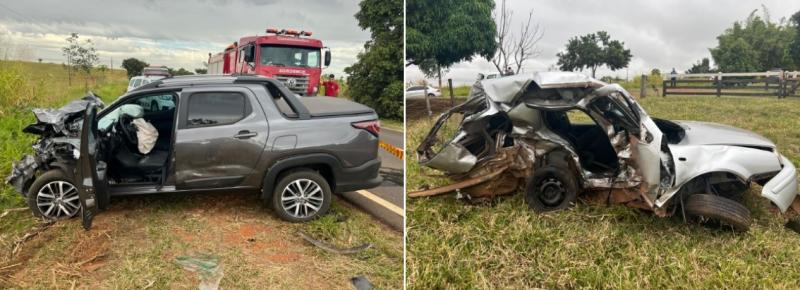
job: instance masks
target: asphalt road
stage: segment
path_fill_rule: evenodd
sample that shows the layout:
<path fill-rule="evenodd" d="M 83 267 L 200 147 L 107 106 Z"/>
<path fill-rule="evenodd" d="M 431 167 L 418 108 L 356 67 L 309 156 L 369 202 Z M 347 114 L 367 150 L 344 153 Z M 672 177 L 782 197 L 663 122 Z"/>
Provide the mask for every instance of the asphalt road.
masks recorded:
<path fill-rule="evenodd" d="M 370 189 L 351 192 L 342 193 L 341 196 L 361 208 L 368 213 L 397 230 L 402 231 L 403 227 L 404 213 L 403 167 L 404 163 L 401 159 L 391 154 L 387 150 L 380 149 L 380 156 L 382 160 L 382 164 L 381 173 L 384 178 L 384 182 L 378 187 Z M 380 140 L 391 145 L 403 149 L 403 132 L 382 128 L 381 127 Z"/>

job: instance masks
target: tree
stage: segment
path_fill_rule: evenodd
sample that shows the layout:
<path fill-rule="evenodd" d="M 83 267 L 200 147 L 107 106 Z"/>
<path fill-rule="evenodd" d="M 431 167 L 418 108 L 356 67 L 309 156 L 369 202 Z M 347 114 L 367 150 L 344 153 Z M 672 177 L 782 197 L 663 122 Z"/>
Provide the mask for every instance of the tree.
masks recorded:
<path fill-rule="evenodd" d="M 686 73 L 711 73 L 715 71 L 711 68 L 710 64 L 710 60 L 707 58 L 703 58 L 703 59 L 699 61 L 695 64 L 688 70 L 687 69 Z"/>
<path fill-rule="evenodd" d="M 537 47 L 538 43 L 545 34 L 538 24 L 532 24 L 533 10 L 529 10 L 527 21 L 520 25 L 519 33 L 515 35 L 511 33 L 511 24 L 513 17 L 513 11 L 506 8 L 506 0 L 502 0 L 499 14 L 495 14 L 497 26 L 497 34 L 496 39 L 497 51 L 492 57 L 486 59 L 494 64 L 499 73 L 504 74 L 506 66 L 515 68 L 515 73 L 519 73 L 525 61 L 538 56 L 541 52 Z"/>
<path fill-rule="evenodd" d="M 66 39 L 68 45 L 62 48 L 63 55 L 68 59 L 67 65 L 76 70 L 84 72 L 89 77 L 91 77 L 91 71 L 94 66 L 99 60 L 91 39 L 87 39 L 84 43 L 79 42 L 79 37 L 77 33 L 72 33 L 70 37 Z"/>
<path fill-rule="evenodd" d="M 207 74 L 207 69 L 205 68 L 198 68 L 194 70 L 196 74 Z"/>
<path fill-rule="evenodd" d="M 617 40 L 611 40 L 609 34 L 603 30 L 598 32 L 571 38 L 567 43 L 565 51 L 557 53 L 558 60 L 558 64 L 561 70 L 570 71 L 590 69 L 592 73 L 592 77 L 595 77 L 597 68 L 604 65 L 613 71 L 626 67 L 630 61 L 632 56 L 629 49 L 625 49 L 624 43 Z"/>
<path fill-rule="evenodd" d="M 789 53 L 794 63 L 796 69 L 800 70 L 800 10 L 791 16 L 790 21 L 794 26 L 795 33 L 794 38 L 790 45 L 789 49 Z"/>
<path fill-rule="evenodd" d="M 759 11 L 754 9 L 743 22 L 734 22 L 733 27 L 727 29 L 717 37 L 718 43 L 717 47 L 709 49 L 712 57 L 719 70 L 723 72 L 744 72 L 765 71 L 776 68 L 782 68 L 787 69 L 793 66 L 789 46 L 793 41 L 795 28 L 782 22 L 776 23 L 770 20 L 769 12 L 764 8 L 761 17 L 755 14 Z"/>
<path fill-rule="evenodd" d="M 360 10 L 355 15 L 360 27 L 371 32 L 371 39 L 364 44 L 364 51 L 357 55 L 357 62 L 349 67 L 345 68 L 345 72 L 349 75 L 347 79 L 347 93 L 353 100 L 371 107 L 383 118 L 402 119 L 403 111 L 403 2 L 391 0 L 362 0 L 360 4 Z"/>
<path fill-rule="evenodd" d="M 453 64 L 463 61 L 470 61 L 476 54 L 490 60 L 493 57 L 497 47 L 496 39 L 497 34 L 496 27 L 492 14 L 494 7 L 494 0 L 407 0 L 406 5 L 406 18 L 407 22 L 406 33 L 406 57 L 407 65 L 417 65 L 427 76 L 440 75 L 441 70 L 449 68 Z"/>
<path fill-rule="evenodd" d="M 122 67 L 126 70 L 128 78 L 135 76 L 141 75 L 144 68 L 149 66 L 149 64 L 141 60 L 134 58 L 128 58 L 123 60 Z"/>
<path fill-rule="evenodd" d="M 167 68 L 170 75 L 174 76 L 187 75 L 193 75 L 195 74 L 181 67 L 177 70 L 176 70 L 172 68 Z"/>

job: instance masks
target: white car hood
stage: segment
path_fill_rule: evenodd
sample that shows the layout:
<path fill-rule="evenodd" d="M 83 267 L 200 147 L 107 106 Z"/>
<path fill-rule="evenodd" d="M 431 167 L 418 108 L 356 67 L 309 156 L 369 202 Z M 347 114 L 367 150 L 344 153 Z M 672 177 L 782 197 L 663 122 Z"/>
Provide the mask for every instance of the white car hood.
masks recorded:
<path fill-rule="evenodd" d="M 692 121 L 672 121 L 682 126 L 685 130 L 685 137 L 681 140 L 680 145 L 728 145 L 751 146 L 775 148 L 775 144 L 767 138 L 750 131 L 730 126 L 715 123 Z"/>

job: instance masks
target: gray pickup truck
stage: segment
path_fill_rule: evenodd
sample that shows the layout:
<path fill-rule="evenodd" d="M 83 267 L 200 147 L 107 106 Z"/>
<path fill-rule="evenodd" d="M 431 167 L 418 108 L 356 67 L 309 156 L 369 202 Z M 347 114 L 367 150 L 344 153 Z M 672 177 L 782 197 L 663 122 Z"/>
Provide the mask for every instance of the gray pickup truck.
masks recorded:
<path fill-rule="evenodd" d="M 360 104 L 336 98 L 314 97 L 299 98 L 278 81 L 260 76 L 191 76 L 163 79 L 138 88 L 124 95 L 104 109 L 101 101 L 92 94 L 58 109 L 33 109 L 38 122 L 27 127 L 22 131 L 42 136 L 34 144 L 35 155 L 27 155 L 14 164 L 7 182 L 25 196 L 34 215 L 50 219 L 60 219 L 82 214 L 84 227 L 90 229 L 93 216 L 108 206 L 111 196 L 142 194 L 236 190 L 260 191 L 261 198 L 271 205 L 278 217 L 291 222 L 310 221 L 329 210 L 333 192 L 343 192 L 374 187 L 381 183 L 378 138 L 380 127 L 375 111 Z M 152 134 L 142 135 L 146 128 L 153 128 Z"/>

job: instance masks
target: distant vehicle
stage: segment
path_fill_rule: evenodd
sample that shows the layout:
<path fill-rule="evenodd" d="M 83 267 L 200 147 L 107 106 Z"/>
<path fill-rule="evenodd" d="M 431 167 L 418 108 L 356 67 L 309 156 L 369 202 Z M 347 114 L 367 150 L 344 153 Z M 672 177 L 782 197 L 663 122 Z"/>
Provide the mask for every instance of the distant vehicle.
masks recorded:
<path fill-rule="evenodd" d="M 130 81 L 128 86 L 127 91 L 128 92 L 136 88 L 166 77 L 159 75 L 151 75 L 149 76 L 138 76 L 132 77 Z"/>
<path fill-rule="evenodd" d="M 171 76 L 169 69 L 165 66 L 150 66 L 145 68 L 144 67 L 142 75 L 146 77 L 151 77 L 157 79 L 163 78 Z"/>
<path fill-rule="evenodd" d="M 266 30 L 267 35 L 242 37 L 239 41 L 230 45 L 222 52 L 213 55 L 209 53 L 207 74 L 254 74 L 276 79 L 280 81 L 293 92 L 301 96 L 316 96 L 319 92 L 319 87 L 322 68 L 330 65 L 331 57 L 330 49 L 324 47 L 321 40 L 310 38 L 313 32 L 270 28 Z"/>
<path fill-rule="evenodd" d="M 427 87 L 427 97 L 441 97 L 441 93 L 440 90 L 431 86 L 411 86 L 411 87 L 407 88 L 405 94 L 405 98 L 418 98 L 425 97 L 426 93 L 426 87 Z"/>

